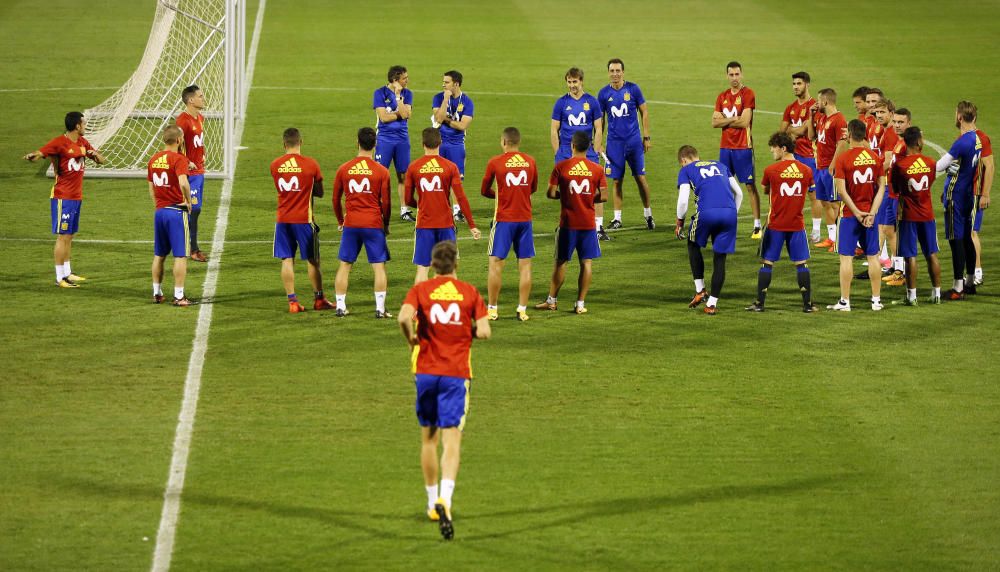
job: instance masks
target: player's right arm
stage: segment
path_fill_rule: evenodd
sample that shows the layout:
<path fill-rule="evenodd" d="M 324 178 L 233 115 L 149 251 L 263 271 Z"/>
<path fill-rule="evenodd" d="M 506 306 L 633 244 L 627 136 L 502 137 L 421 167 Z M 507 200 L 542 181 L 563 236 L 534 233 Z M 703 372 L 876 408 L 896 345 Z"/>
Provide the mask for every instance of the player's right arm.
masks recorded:
<path fill-rule="evenodd" d="M 983 166 L 983 180 L 982 191 L 979 205 L 981 209 L 985 209 L 989 207 L 990 203 L 990 193 L 995 174 L 995 168 L 994 157 L 992 154 L 981 158 L 980 162 Z"/>
<path fill-rule="evenodd" d="M 736 210 L 739 211 L 743 198 L 743 193 L 741 188 L 736 178 L 732 176 L 729 179 L 729 183 L 730 189 L 734 195 Z"/>
<path fill-rule="evenodd" d="M 550 127 L 550 140 L 553 152 L 553 153 L 557 153 L 559 148 L 559 138 L 560 120 L 552 119 Z"/>
<path fill-rule="evenodd" d="M 483 178 L 481 186 L 481 195 L 487 198 L 496 198 L 496 193 L 492 187 L 495 177 L 495 170 L 493 161 L 490 160 L 487 165 L 486 171 Z"/>
<path fill-rule="evenodd" d="M 335 176 L 332 200 L 332 207 L 338 222 L 338 229 L 343 230 L 344 216 L 342 204 L 342 199 L 344 192 L 344 173 L 343 168 L 339 168 Z"/>
<path fill-rule="evenodd" d="M 153 184 L 151 180 L 148 183 L 149 191 L 149 195 L 155 207 L 156 202 L 155 193 L 155 189 Z"/>
<path fill-rule="evenodd" d="M 415 185 L 413 171 L 408 169 L 405 175 L 404 190 L 404 199 L 406 205 L 412 208 L 417 208 L 417 202 L 414 191 Z"/>
<path fill-rule="evenodd" d="M 418 342 L 413 322 L 413 318 L 416 311 L 415 307 L 408 302 L 404 302 L 398 313 L 398 322 L 400 326 L 403 337 L 406 339 L 408 346 L 411 352 Z"/>
<path fill-rule="evenodd" d="M 725 117 L 720 111 L 714 111 L 712 118 L 712 128 L 724 128 L 729 126 L 735 119 L 730 119 Z"/>
<path fill-rule="evenodd" d="M 185 205 L 188 209 L 190 211 L 192 203 L 191 196 L 191 190 L 188 178 L 188 175 L 184 174 L 182 175 L 178 175 L 178 181 L 185 201 Z"/>
<path fill-rule="evenodd" d="M 407 101 L 407 92 L 403 91 L 401 87 L 397 93 L 397 108 L 396 113 L 400 119 L 407 119 L 411 116 L 412 110 L 412 95 L 409 96 L 409 101 Z"/>
<path fill-rule="evenodd" d="M 560 198 L 559 181 L 559 176 L 558 169 L 554 168 L 550 176 L 549 186 L 545 195 L 550 199 L 558 200 Z"/>
<path fill-rule="evenodd" d="M 491 329 L 490 320 L 487 314 L 475 321 L 475 338 L 485 340 L 490 339 L 491 335 Z"/>

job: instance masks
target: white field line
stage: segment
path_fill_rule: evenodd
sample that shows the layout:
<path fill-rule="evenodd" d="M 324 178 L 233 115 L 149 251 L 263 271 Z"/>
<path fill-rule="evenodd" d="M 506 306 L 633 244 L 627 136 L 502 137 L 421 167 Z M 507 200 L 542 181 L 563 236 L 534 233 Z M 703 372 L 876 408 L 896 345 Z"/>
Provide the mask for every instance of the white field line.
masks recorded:
<path fill-rule="evenodd" d="M 169 570 L 174 546 L 182 493 L 184 484 L 200 390 L 202 373 L 206 354 L 214 304 L 200 304 L 195 336 L 184 386 L 184 395 L 176 429 L 171 462 L 151 568 L 152 572 L 165 572 Z M 210 300 L 214 297 L 218 278 L 220 263 L 223 253 L 234 179 L 228 178 L 223 183 L 207 272 L 203 288 L 203 298 Z M 246 91 L 251 88 L 259 40 L 266 0 L 259 1 L 246 72 Z M 235 126 L 234 145 L 238 146 L 242 139 L 244 120 L 238 120 Z"/>
<path fill-rule="evenodd" d="M 0 88 L 0 93 L 27 93 L 50 92 L 79 91 L 94 91 L 117 90 L 122 86 L 75 86 L 62 88 L 55 87 L 43 88 L 39 87 L 29 88 Z"/>

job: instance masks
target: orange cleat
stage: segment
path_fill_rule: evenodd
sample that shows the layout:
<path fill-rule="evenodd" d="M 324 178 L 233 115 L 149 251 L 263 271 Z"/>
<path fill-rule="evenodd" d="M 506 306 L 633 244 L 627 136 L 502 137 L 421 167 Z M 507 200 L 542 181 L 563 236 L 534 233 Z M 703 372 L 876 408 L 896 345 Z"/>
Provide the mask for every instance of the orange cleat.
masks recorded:
<path fill-rule="evenodd" d="M 336 308 L 335 304 L 331 303 L 330 301 L 325 298 L 319 298 L 314 301 L 314 310 L 320 311 L 327 310 L 332 310 Z"/>
<path fill-rule="evenodd" d="M 296 313 L 300 313 L 305 311 L 305 308 L 297 301 L 289 301 L 289 313 L 295 314 Z"/>
<path fill-rule="evenodd" d="M 701 290 L 701 291 L 696 293 L 692 300 L 689 303 L 689 308 L 695 308 L 704 302 L 708 297 L 706 288 Z"/>

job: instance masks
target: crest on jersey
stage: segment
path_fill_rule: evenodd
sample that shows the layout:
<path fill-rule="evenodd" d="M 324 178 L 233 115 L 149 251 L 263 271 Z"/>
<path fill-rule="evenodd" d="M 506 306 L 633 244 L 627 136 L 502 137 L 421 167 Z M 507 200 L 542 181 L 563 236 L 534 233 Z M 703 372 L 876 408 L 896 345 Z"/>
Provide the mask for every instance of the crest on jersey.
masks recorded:
<path fill-rule="evenodd" d="M 629 92 L 625 92 L 624 96 L 623 97 L 625 101 L 630 101 L 631 97 Z"/>
<path fill-rule="evenodd" d="M 456 109 L 457 114 L 458 113 L 461 113 L 464 109 L 464 105 L 463 103 L 459 103 Z"/>
<path fill-rule="evenodd" d="M 585 111 L 589 111 L 590 109 L 589 102 L 584 102 L 583 105 L 583 110 Z"/>
<path fill-rule="evenodd" d="M 735 105 L 741 105 L 742 101 L 740 96 L 738 96 L 735 101 Z"/>

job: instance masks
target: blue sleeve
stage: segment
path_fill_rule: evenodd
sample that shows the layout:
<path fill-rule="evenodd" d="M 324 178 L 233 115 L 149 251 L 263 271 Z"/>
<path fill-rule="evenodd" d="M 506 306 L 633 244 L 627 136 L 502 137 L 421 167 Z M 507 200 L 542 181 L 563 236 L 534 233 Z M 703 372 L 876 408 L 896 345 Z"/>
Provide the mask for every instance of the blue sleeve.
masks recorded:
<path fill-rule="evenodd" d="M 598 104 L 600 111 L 602 117 L 607 111 L 604 106 L 607 99 L 606 94 L 607 87 L 604 87 L 599 91 L 597 96 Z"/>
<path fill-rule="evenodd" d="M 412 105 L 413 101 L 413 92 L 407 89 L 403 89 L 403 103 L 407 105 Z"/>
<path fill-rule="evenodd" d="M 552 114 L 551 119 L 557 121 L 562 121 L 562 98 L 559 98 L 554 105 Z"/>
<path fill-rule="evenodd" d="M 381 93 L 383 89 L 379 88 L 374 91 L 373 96 L 373 109 L 378 109 L 376 108 L 384 107 L 385 103 L 384 102 L 384 98 Z"/>
<path fill-rule="evenodd" d="M 438 92 L 433 96 L 432 101 L 432 109 L 436 109 L 442 104 L 443 100 L 443 92 Z"/>
<path fill-rule="evenodd" d="M 474 115 L 474 105 L 472 100 L 467 96 L 463 94 L 464 100 L 464 108 L 462 114 L 464 118 L 466 116 L 471 117 Z"/>
<path fill-rule="evenodd" d="M 949 153 L 952 157 L 957 159 L 967 152 L 965 148 L 964 141 L 965 138 L 964 135 L 956 139 L 949 151 Z"/>
<path fill-rule="evenodd" d="M 590 97 L 592 122 L 594 122 L 603 118 L 603 109 L 598 99 L 591 95 Z"/>
<path fill-rule="evenodd" d="M 635 84 L 632 84 L 631 88 L 632 96 L 637 107 L 645 103 L 646 101 L 639 86 Z"/>
<path fill-rule="evenodd" d="M 682 184 L 689 183 L 689 181 L 686 176 L 686 167 L 680 170 L 678 174 L 677 187 L 679 188 Z"/>

